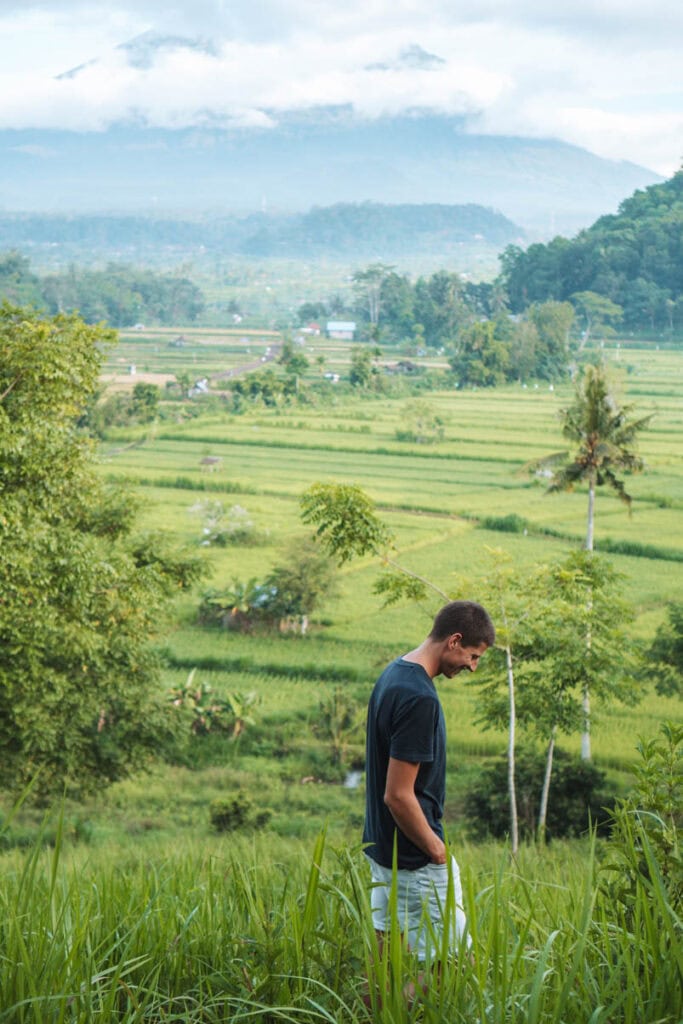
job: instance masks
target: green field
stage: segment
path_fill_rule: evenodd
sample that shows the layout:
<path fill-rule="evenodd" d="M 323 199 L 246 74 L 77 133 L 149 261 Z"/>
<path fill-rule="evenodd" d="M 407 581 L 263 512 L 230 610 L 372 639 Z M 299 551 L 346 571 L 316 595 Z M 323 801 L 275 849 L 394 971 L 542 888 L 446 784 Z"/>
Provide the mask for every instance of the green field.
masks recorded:
<path fill-rule="evenodd" d="M 373 590 L 381 566 L 370 556 L 342 567 L 339 592 L 314 616 L 308 635 L 243 634 L 197 625 L 200 590 L 265 576 L 280 560 L 291 537 L 304 534 L 298 498 L 314 481 L 360 484 L 393 531 L 400 563 L 459 595 L 467 578 L 473 600 L 491 548 L 505 548 L 520 567 L 552 560 L 584 542 L 586 493 L 550 495 L 528 463 L 563 446 L 557 411 L 570 400 L 569 387 L 511 386 L 488 391 L 441 390 L 419 396 L 444 422 L 444 439 L 423 445 L 396 440 L 410 413 L 408 386 L 393 397 L 361 398 L 331 384 L 311 405 L 256 406 L 237 416 L 215 399 L 165 403 L 155 424 L 113 429 L 100 448 L 100 472 L 115 485 L 133 488 L 141 502 L 140 524 L 200 550 L 208 574 L 204 584 L 177 601 L 165 645 L 164 689 L 181 685 L 191 671 L 218 693 L 256 694 L 254 719 L 236 743 L 218 734 L 192 740 L 185 755 L 80 804 L 69 801 L 48 813 L 26 808 L 0 832 L 4 885 L 0 889 L 0 1022 L 182 1021 L 442 1021 L 677 1024 L 683 1011 L 676 980 L 683 965 L 679 927 L 661 906 L 657 885 L 635 903 L 634 918 L 596 897 L 596 865 L 587 840 L 553 843 L 548 850 L 525 848 L 512 865 L 500 845 L 472 845 L 463 812 L 465 790 L 486 759 L 504 754 L 506 737 L 477 725 L 477 688 L 461 681 L 440 687 L 450 735 L 447 826 L 464 870 L 467 906 L 474 923 L 476 959 L 461 971 L 444 971 L 432 1003 L 407 1009 L 397 989 L 382 1008 L 364 1009 L 360 994 L 373 943 L 365 901 L 366 875 L 360 848 L 364 785 L 348 788 L 342 782 L 363 758 L 362 711 L 377 673 L 390 658 L 422 640 L 439 603 L 385 608 Z M 597 494 L 596 543 L 622 547 L 609 557 L 625 576 L 624 591 L 635 607 L 637 635 L 649 643 L 671 600 L 683 601 L 683 352 L 616 348 L 606 353 L 627 399 L 654 419 L 638 445 L 647 469 L 626 483 L 634 498 L 632 514 L 610 493 Z M 268 334 L 248 342 L 179 329 L 169 335 L 128 335 L 107 357 L 107 375 L 133 364 L 141 373 L 217 375 L 248 363 L 274 342 Z M 638 737 L 656 737 L 665 718 L 683 723 L 680 700 L 658 696 L 650 686 L 640 705 L 596 710 L 592 750 L 615 795 L 628 791 Z M 202 547 L 202 501 L 245 508 L 263 540 L 256 546 Z M 242 794 L 270 816 L 262 831 L 216 835 L 209 824 L 210 801 Z M 340 689 L 360 711 L 357 728 L 347 733 L 342 761 L 332 758 L 333 730 L 322 725 L 321 705 Z M 321 377 L 315 354 L 342 375 L 348 366 L 349 346 L 315 340 L 307 380 Z M 483 520 L 515 515 L 526 521 L 525 533 L 482 528 Z M 321 873 L 316 836 L 328 832 Z M 394 965 L 397 978 L 412 969 L 407 959 Z M 560 744 L 577 752 L 578 737 Z M 40 830 L 53 847 L 41 848 Z"/>
<path fill-rule="evenodd" d="M 245 507 L 256 527 L 268 534 L 264 545 L 206 550 L 210 585 L 218 586 L 265 575 L 277 563 L 290 536 L 304 532 L 299 516 L 299 495 L 314 482 L 350 482 L 363 486 L 394 533 L 401 563 L 455 593 L 464 577 L 474 580 L 488 567 L 487 547 L 503 547 L 520 566 L 550 560 L 583 543 L 587 494 L 547 495 L 546 482 L 527 470 L 529 462 L 563 446 L 557 411 L 569 400 L 569 389 L 546 387 L 509 387 L 488 391 L 438 391 L 424 397 L 446 426 L 443 441 L 425 446 L 395 440 L 406 413 L 408 397 L 362 399 L 329 389 L 316 405 L 260 407 L 239 416 L 216 410 L 184 422 L 160 421 L 150 429 L 124 432 L 102 445 L 102 471 L 110 480 L 134 482 L 143 499 L 143 524 L 193 544 L 201 539 L 200 503 L 208 499 Z M 174 663 L 188 672 L 196 663 L 216 687 L 257 689 L 263 698 L 263 716 L 276 715 L 279 701 L 303 714 L 315 715 L 319 687 L 348 679 L 363 700 L 379 668 L 396 651 L 418 642 L 435 608 L 384 607 L 372 590 L 380 566 L 369 557 L 345 566 L 341 572 L 342 592 L 322 609 L 322 621 L 306 638 L 244 636 L 197 628 L 195 596 L 178 606 L 178 625 L 167 641 Z M 624 590 L 637 609 L 636 631 L 647 641 L 664 617 L 666 601 L 683 599 L 683 419 L 680 384 L 683 354 L 673 351 L 613 349 L 608 355 L 625 394 L 643 414 L 654 413 L 651 428 L 640 436 L 647 471 L 627 481 L 634 498 L 631 515 L 611 492 L 598 492 L 595 541 L 630 546 L 634 554 L 611 553 L 610 559 L 625 576 Z M 676 701 L 652 695 L 636 708 L 613 708 L 595 720 L 594 755 L 607 766 L 626 767 L 640 734 L 654 735 L 662 718 L 680 715 Z M 502 751 L 504 740 L 475 727 L 474 694 L 461 689 L 444 697 L 458 723 L 450 742 L 458 754 Z M 481 529 L 483 518 L 521 516 L 529 526 L 525 535 Z M 201 462 L 208 455 L 221 460 L 209 470 Z M 302 776 L 316 773 L 302 763 Z M 294 683 L 299 666 L 306 669 Z"/>

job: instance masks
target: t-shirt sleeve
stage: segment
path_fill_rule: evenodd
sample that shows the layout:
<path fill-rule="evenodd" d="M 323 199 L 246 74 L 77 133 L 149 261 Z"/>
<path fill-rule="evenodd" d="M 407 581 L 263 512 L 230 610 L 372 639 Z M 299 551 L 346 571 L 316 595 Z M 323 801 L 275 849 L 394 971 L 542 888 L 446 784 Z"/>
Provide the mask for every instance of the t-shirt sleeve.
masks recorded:
<path fill-rule="evenodd" d="M 430 762 L 434 760 L 434 738 L 438 715 L 438 703 L 427 696 L 405 698 L 395 709 L 392 717 L 389 752 L 390 757 L 413 763 Z"/>

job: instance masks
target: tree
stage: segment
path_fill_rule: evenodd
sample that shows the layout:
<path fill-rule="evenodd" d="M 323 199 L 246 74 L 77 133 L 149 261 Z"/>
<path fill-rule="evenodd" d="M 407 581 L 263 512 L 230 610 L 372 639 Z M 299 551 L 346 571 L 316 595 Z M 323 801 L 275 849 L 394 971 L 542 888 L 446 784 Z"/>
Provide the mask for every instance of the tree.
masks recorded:
<path fill-rule="evenodd" d="M 583 350 L 594 330 L 600 330 L 604 335 L 607 333 L 614 334 L 613 325 L 619 322 L 623 316 L 623 309 L 608 298 L 590 290 L 575 293 L 569 298 L 583 318 L 584 326 L 579 351 Z"/>
<path fill-rule="evenodd" d="M 420 444 L 430 444 L 442 440 L 444 436 L 444 428 L 443 421 L 430 404 L 422 399 L 415 399 L 406 403 L 401 412 L 401 428 L 396 431 L 397 440 L 410 441 Z"/>
<path fill-rule="evenodd" d="M 135 384 L 132 395 L 131 410 L 131 414 L 138 422 L 145 423 L 151 422 L 157 417 L 161 393 L 160 388 L 154 384 L 140 382 Z"/>
<path fill-rule="evenodd" d="M 370 325 L 370 335 L 375 341 L 379 336 L 379 324 L 381 305 L 382 286 L 385 279 L 393 272 L 394 268 L 382 263 L 375 263 L 360 271 L 356 271 L 352 277 L 353 287 L 362 310 L 367 313 Z"/>
<path fill-rule="evenodd" d="M 5 305 L 0 310 L 0 743 L 0 785 L 16 790 L 38 776 L 34 792 L 43 798 L 67 785 L 73 792 L 87 792 L 133 773 L 162 750 L 172 731 L 172 719 L 161 695 L 158 658 L 150 641 L 159 633 L 170 598 L 198 578 L 199 563 L 152 537 L 134 534 L 134 506 L 129 496 L 109 492 L 97 475 L 92 440 L 77 430 L 77 421 L 98 383 L 103 347 L 114 340 L 111 331 L 88 326 L 77 316 L 44 317 L 32 311 Z"/>
<path fill-rule="evenodd" d="M 659 626 L 652 644 L 647 653 L 646 660 L 649 670 L 655 674 L 655 687 L 658 693 L 672 696 L 683 692 L 683 603 L 671 602 L 668 605 L 668 621 Z"/>
<path fill-rule="evenodd" d="M 284 564 L 275 567 L 265 580 L 265 586 L 270 589 L 272 596 L 267 609 L 270 615 L 279 622 L 282 628 L 296 621 L 303 636 L 307 631 L 309 616 L 326 600 L 334 595 L 336 588 L 335 567 L 330 557 L 322 552 L 311 538 L 295 539 L 289 546 Z"/>
<path fill-rule="evenodd" d="M 355 346 L 351 351 L 351 358 L 349 379 L 352 386 L 360 388 L 368 388 L 373 376 L 372 353 L 369 349 L 361 346 Z"/>
<path fill-rule="evenodd" d="M 459 333 L 457 353 L 450 361 L 452 370 L 458 376 L 460 383 L 483 387 L 490 387 L 504 382 L 509 367 L 510 355 L 509 347 L 496 336 L 496 324 L 491 321 L 474 323 Z"/>
<path fill-rule="evenodd" d="M 569 334 L 574 318 L 574 310 L 570 303 L 549 301 L 539 304 L 532 304 L 528 312 L 528 320 L 536 329 L 538 341 L 534 362 L 533 374 L 541 379 L 554 380 L 566 376 L 569 357 Z"/>
<path fill-rule="evenodd" d="M 550 493 L 572 490 L 577 483 L 588 483 L 588 506 L 585 548 L 592 552 L 594 537 L 594 516 L 596 488 L 605 485 L 613 489 L 621 500 L 630 508 L 632 499 L 617 475 L 619 471 L 634 473 L 643 469 L 643 461 L 636 454 L 634 448 L 638 434 L 649 425 L 652 415 L 632 419 L 633 405 L 619 406 L 604 366 L 588 364 L 575 384 L 574 404 L 560 411 L 563 435 L 578 445 L 576 453 L 570 462 L 568 452 L 557 453 L 540 460 L 535 466 L 559 466 L 548 489 Z"/>
<path fill-rule="evenodd" d="M 594 545 L 594 519 L 596 488 L 607 484 L 630 509 L 631 499 L 622 481 L 617 475 L 618 471 L 637 472 L 643 468 L 643 461 L 635 454 L 634 447 L 638 433 L 648 425 L 651 415 L 637 419 L 631 417 L 634 407 L 630 405 L 620 406 L 612 392 L 606 370 L 603 366 L 588 365 L 575 383 L 575 396 L 573 405 L 561 411 L 563 435 L 578 444 L 578 449 L 572 460 L 568 462 L 569 452 L 556 453 L 538 461 L 535 466 L 559 466 L 548 489 L 549 493 L 572 490 L 577 483 L 584 482 L 588 483 L 588 504 L 585 549 L 592 553 Z M 582 740 L 582 757 L 590 759 L 590 693 L 587 688 L 584 692 L 584 730 Z M 591 639 L 587 633 L 586 644 L 590 649 Z"/>
<path fill-rule="evenodd" d="M 571 734 L 581 730 L 583 723 L 583 694 L 588 689 L 604 706 L 615 700 L 633 704 L 640 696 L 637 680 L 637 649 L 631 638 L 634 611 L 620 596 L 621 577 L 604 558 L 585 551 L 575 551 L 565 558 L 517 579 L 517 592 L 525 609 L 522 628 L 514 631 L 514 656 L 516 683 L 516 714 L 519 724 L 543 742 L 546 749 L 546 764 L 537 817 L 539 839 L 544 839 L 557 733 Z M 488 725 L 505 726 L 508 721 L 508 696 L 497 676 L 485 671 L 481 696 L 483 719 Z M 586 657 L 586 635 L 592 636 L 590 657 Z"/>

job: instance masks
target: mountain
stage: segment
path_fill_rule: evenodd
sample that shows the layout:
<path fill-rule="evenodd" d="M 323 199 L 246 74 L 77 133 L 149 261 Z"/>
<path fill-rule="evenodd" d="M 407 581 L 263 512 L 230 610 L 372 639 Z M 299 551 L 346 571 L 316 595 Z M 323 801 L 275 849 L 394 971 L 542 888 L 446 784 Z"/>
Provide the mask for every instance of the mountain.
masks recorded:
<path fill-rule="evenodd" d="M 9 211 L 80 212 L 240 212 L 271 210 L 293 213 L 340 203 L 478 205 L 498 211 L 537 237 L 574 233 L 604 214 L 615 211 L 620 201 L 635 190 L 663 180 L 654 172 L 630 163 L 605 160 L 579 148 L 557 141 L 467 134 L 460 119 L 430 115 L 360 120 L 345 109 L 329 109 L 280 117 L 276 127 L 227 129 L 207 127 L 171 130 L 132 124 L 118 125 L 99 133 L 35 130 L 0 130 L 0 208 Z"/>
<path fill-rule="evenodd" d="M 303 214 L 267 214 L 179 217 L 91 214 L 0 214 L 0 250 L 20 250 L 45 267 L 58 267 L 71 263 L 122 262 L 158 266 L 179 264 L 188 260 L 205 266 L 226 257 L 282 258 L 346 263 L 399 261 L 406 267 L 449 264 L 463 272 L 485 273 L 496 267 L 497 255 L 508 243 L 521 244 L 525 240 L 523 230 L 497 212 L 472 204 L 461 206 L 363 203 L 316 207 Z"/>

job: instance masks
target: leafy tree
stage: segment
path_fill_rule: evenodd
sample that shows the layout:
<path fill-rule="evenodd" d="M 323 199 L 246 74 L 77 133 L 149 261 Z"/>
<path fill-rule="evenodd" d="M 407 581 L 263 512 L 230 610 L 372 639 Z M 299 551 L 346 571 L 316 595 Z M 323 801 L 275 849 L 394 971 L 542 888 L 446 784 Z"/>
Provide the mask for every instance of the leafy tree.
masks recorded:
<path fill-rule="evenodd" d="M 41 294 L 39 278 L 31 272 L 29 260 L 18 252 L 13 251 L 0 256 L 0 299 L 19 305 L 28 305 L 37 306 L 41 305 Z"/>
<path fill-rule="evenodd" d="M 199 622 L 208 625 L 216 625 L 248 632 L 256 628 L 289 630 L 295 624 L 303 636 L 307 630 L 309 617 L 324 601 L 335 594 L 335 567 L 330 558 L 309 538 L 295 540 L 290 544 L 284 563 L 275 567 L 262 582 L 254 578 L 245 583 L 234 579 L 232 585 L 221 590 L 209 590 L 203 595 L 199 611 Z"/>
<path fill-rule="evenodd" d="M 311 538 L 296 539 L 290 544 L 284 563 L 274 568 L 264 582 L 272 595 L 266 607 L 266 613 L 282 625 L 297 620 L 302 636 L 307 630 L 309 616 L 326 600 L 333 596 L 336 588 L 335 567 L 329 556 L 322 552 Z"/>
<path fill-rule="evenodd" d="M 420 278 L 415 284 L 414 317 L 416 322 L 422 324 L 426 343 L 431 347 L 445 346 L 452 344 L 458 333 L 472 318 L 472 314 L 465 301 L 463 282 L 459 275 L 445 271 L 438 271 L 428 279 Z"/>
<path fill-rule="evenodd" d="M 287 361 L 285 365 L 286 372 L 295 376 L 304 374 L 309 367 L 309 361 L 302 352 L 295 352 Z"/>
<path fill-rule="evenodd" d="M 301 516 L 303 523 L 317 527 L 315 536 L 329 554 L 341 564 L 365 554 L 380 554 L 392 543 L 392 537 L 390 532 L 377 516 L 371 499 L 356 485 L 315 483 L 300 498 Z"/>
<path fill-rule="evenodd" d="M 632 473 L 642 470 L 644 464 L 634 451 L 637 435 L 650 423 L 651 415 L 637 419 L 632 418 L 634 405 L 620 406 L 613 392 L 606 369 L 602 366 L 588 365 L 577 379 L 573 404 L 560 412 L 563 435 L 578 446 L 575 454 L 569 462 L 569 452 L 556 453 L 541 460 L 536 465 L 558 466 L 548 489 L 550 493 L 571 490 L 578 483 L 588 483 L 587 529 L 585 547 L 592 552 L 594 537 L 594 516 L 596 487 L 608 485 L 630 509 L 631 499 L 617 473 L 621 471 Z"/>
<path fill-rule="evenodd" d="M 320 323 L 326 319 L 328 315 L 328 310 L 327 305 L 323 302 L 305 302 L 299 307 L 298 314 L 298 319 L 300 323 L 305 324 L 311 322 L 316 322 Z"/>
<path fill-rule="evenodd" d="M 150 642 L 158 635 L 170 598 L 198 578 L 199 564 L 152 537 L 132 534 L 134 519 L 129 498 L 108 492 L 96 472 L 93 444 L 77 427 L 77 420 L 98 383 L 103 348 L 114 336 L 102 327 L 88 327 L 77 315 L 44 317 L 32 311 L 5 305 L 0 311 L 0 743 L 0 785 L 16 790 L 38 776 L 35 792 L 42 798 L 67 786 L 76 793 L 94 790 L 136 771 L 162 750 L 173 728 L 169 710 L 160 695 L 158 659 Z"/>
<path fill-rule="evenodd" d="M 135 384 L 132 395 L 131 414 L 133 418 L 142 423 L 152 422 L 158 414 L 161 391 L 158 385 L 140 382 Z"/>
<path fill-rule="evenodd" d="M 680 835 L 683 824 L 683 725 L 665 721 L 660 730 L 662 736 L 638 743 L 640 759 L 635 766 L 636 785 L 629 796 L 618 802 L 614 815 L 614 828 L 609 849 L 610 856 L 603 869 L 606 877 L 603 887 L 611 901 L 619 901 L 632 916 L 639 888 L 646 889 L 648 904 L 660 901 L 653 900 L 653 889 L 662 890 L 668 902 L 663 908 L 668 922 L 675 920 L 683 898 L 683 857 Z"/>
<path fill-rule="evenodd" d="M 414 289 L 405 275 L 400 275 L 392 271 L 382 280 L 380 297 L 382 318 L 382 332 L 396 343 L 413 334 L 414 326 Z"/>
<path fill-rule="evenodd" d="M 444 433 L 444 427 L 442 419 L 438 416 L 428 402 L 420 399 L 414 399 L 407 403 L 401 411 L 401 418 L 402 428 L 396 431 L 397 440 L 410 441 L 420 444 L 430 444 L 443 439 Z"/>
<path fill-rule="evenodd" d="M 583 725 L 583 694 L 588 689 L 604 706 L 615 700 L 633 704 L 640 696 L 637 680 L 637 651 L 631 638 L 632 609 L 622 598 L 620 592 L 621 578 L 605 559 L 584 551 L 577 551 L 549 566 L 544 566 L 517 580 L 517 593 L 524 610 L 522 627 L 515 630 L 513 648 L 516 684 L 516 717 L 521 727 L 536 735 L 546 746 L 546 765 L 537 816 L 539 839 L 545 834 L 557 734 L 579 732 Z M 489 725 L 506 726 L 510 717 L 508 694 L 489 664 L 476 682 L 481 683 L 481 703 L 483 720 Z M 591 637 L 590 657 L 586 657 L 586 635 Z"/>
<path fill-rule="evenodd" d="M 379 336 L 379 324 L 382 301 L 382 289 L 384 281 L 393 271 L 393 267 L 380 263 L 374 263 L 363 270 L 355 272 L 352 276 L 353 287 L 361 310 L 367 315 L 370 325 L 370 337 L 376 340 Z"/>
<path fill-rule="evenodd" d="M 574 293 L 570 298 L 573 304 L 582 317 L 584 326 L 579 351 L 581 351 L 587 343 L 593 331 L 599 331 L 604 335 L 614 333 L 613 325 L 618 323 L 623 318 L 623 308 L 607 298 L 591 290 Z"/>
<path fill-rule="evenodd" d="M 585 548 L 592 553 L 594 545 L 594 519 L 596 488 L 607 484 L 630 509 L 631 498 L 617 474 L 620 470 L 637 473 L 643 466 L 642 460 L 636 455 L 634 447 L 638 433 L 648 425 L 651 416 L 635 419 L 631 417 L 633 405 L 620 406 L 612 392 L 607 372 L 603 366 L 588 365 L 576 382 L 574 402 L 571 406 L 561 411 L 563 434 L 579 446 L 571 462 L 567 452 L 556 453 L 541 460 L 536 466 L 558 466 L 548 490 L 554 492 L 571 490 L 578 482 L 588 483 L 588 503 Z M 584 692 L 584 730 L 582 738 L 582 757 L 590 759 L 590 692 L 588 688 Z M 585 641 L 589 650 L 591 641 L 589 632 Z"/>
<path fill-rule="evenodd" d="M 672 696 L 683 692 L 683 603 L 669 602 L 668 607 L 668 621 L 659 626 L 652 644 L 647 653 L 646 660 L 648 675 L 651 671 L 655 677 L 655 687 L 658 693 Z"/>
<path fill-rule="evenodd" d="M 605 773 L 593 765 L 582 761 L 563 751 L 558 751 L 555 781 L 553 787 L 553 801 L 548 813 L 547 832 L 549 838 L 577 837 L 586 834 L 595 825 L 603 834 L 609 831 L 610 820 L 608 810 L 615 800 L 605 790 Z M 465 799 L 465 812 L 470 830 L 474 838 L 481 840 L 491 838 L 503 839 L 509 836 L 509 821 L 507 783 L 507 759 L 500 758 L 486 766 L 468 789 Z M 545 769 L 543 755 L 529 749 L 522 749 L 517 758 L 517 780 L 520 839 L 534 839 L 537 832 L 537 811 L 541 797 Z"/>
<path fill-rule="evenodd" d="M 569 335 L 574 317 L 574 311 L 570 303 L 549 301 L 532 304 L 527 313 L 528 322 L 535 328 L 538 340 L 534 355 L 532 375 L 544 380 L 556 380 L 566 376 L 569 359 Z"/>
<path fill-rule="evenodd" d="M 373 378 L 372 353 L 368 348 L 360 346 L 355 346 L 351 351 L 351 358 L 349 378 L 351 385 L 358 388 L 368 388 Z"/>
<path fill-rule="evenodd" d="M 496 336 L 496 323 L 490 321 L 474 323 L 459 333 L 457 353 L 450 360 L 451 368 L 458 377 L 461 383 L 482 387 L 490 387 L 504 382 L 510 364 L 510 351 L 508 346 Z"/>
<path fill-rule="evenodd" d="M 362 731 L 365 720 L 366 707 L 349 694 L 347 686 L 335 686 L 331 693 L 320 700 L 313 730 L 316 735 L 329 741 L 331 749 L 331 758 L 334 765 L 341 766 L 345 764 L 349 745 Z"/>
<path fill-rule="evenodd" d="M 262 401 L 265 406 L 270 407 L 276 406 L 284 394 L 284 384 L 271 368 L 251 372 L 244 377 L 231 381 L 229 385 L 234 395 L 253 401 Z"/>

